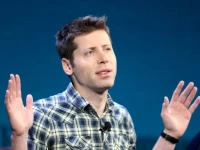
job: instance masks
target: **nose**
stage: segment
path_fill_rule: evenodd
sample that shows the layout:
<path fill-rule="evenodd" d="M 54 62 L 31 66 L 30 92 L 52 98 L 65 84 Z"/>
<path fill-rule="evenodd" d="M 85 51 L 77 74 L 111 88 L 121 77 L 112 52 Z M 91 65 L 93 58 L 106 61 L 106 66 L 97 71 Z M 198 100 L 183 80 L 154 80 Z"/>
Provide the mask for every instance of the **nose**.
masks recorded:
<path fill-rule="evenodd" d="M 108 53 L 107 55 L 106 51 L 103 51 L 103 50 L 99 52 L 99 56 L 98 63 L 100 64 L 104 64 L 108 63 Z"/>

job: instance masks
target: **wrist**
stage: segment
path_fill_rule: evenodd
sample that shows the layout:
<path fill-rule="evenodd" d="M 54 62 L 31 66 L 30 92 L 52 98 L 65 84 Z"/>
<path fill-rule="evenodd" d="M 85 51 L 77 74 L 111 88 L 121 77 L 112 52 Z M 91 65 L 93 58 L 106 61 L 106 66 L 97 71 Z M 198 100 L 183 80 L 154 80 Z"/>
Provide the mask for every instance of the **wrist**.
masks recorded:
<path fill-rule="evenodd" d="M 178 139 L 182 136 L 176 134 L 175 132 L 165 129 L 164 130 L 163 132 L 168 135 L 177 139 Z"/>
<path fill-rule="evenodd" d="M 16 132 L 12 132 L 11 136 L 12 138 L 16 138 L 27 137 L 28 135 L 28 131 L 25 132 L 21 134 L 17 134 Z"/>
<path fill-rule="evenodd" d="M 12 132 L 11 139 L 11 149 L 14 150 L 27 150 L 28 149 L 27 146 L 28 132 L 24 132 L 23 134 L 17 134 L 14 132 Z"/>
<path fill-rule="evenodd" d="M 179 138 L 175 137 L 177 136 L 172 136 L 173 134 L 169 132 L 165 131 L 167 132 L 164 131 L 162 132 L 161 133 L 161 137 L 167 141 L 172 144 L 175 144 L 179 142 Z"/>

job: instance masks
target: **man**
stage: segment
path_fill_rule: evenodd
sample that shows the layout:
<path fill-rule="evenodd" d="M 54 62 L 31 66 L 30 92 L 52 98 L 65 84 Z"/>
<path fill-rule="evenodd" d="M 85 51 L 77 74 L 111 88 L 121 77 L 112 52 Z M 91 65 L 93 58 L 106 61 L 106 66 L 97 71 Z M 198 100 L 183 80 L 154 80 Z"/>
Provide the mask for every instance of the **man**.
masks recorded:
<path fill-rule="evenodd" d="M 133 123 L 130 115 L 126 109 L 121 105 L 114 102 L 108 93 L 108 89 L 114 85 L 117 67 L 116 59 L 112 45 L 109 30 L 107 26 L 105 17 L 99 17 L 87 16 L 74 20 L 65 26 L 57 33 L 56 40 L 56 46 L 61 59 L 63 70 L 69 76 L 71 80 L 66 90 L 63 92 L 45 99 L 38 100 L 33 104 L 33 99 L 31 95 L 28 95 L 26 101 L 27 104 L 25 109 L 22 103 L 20 77 L 11 74 L 5 98 L 5 102 L 12 128 L 12 137 L 11 141 L 13 150 L 40 149 L 78 149 L 85 150 L 92 149 L 96 150 L 111 149 L 117 150 L 134 149 L 136 148 L 136 136 Z M 185 90 L 181 93 L 184 83 L 182 80 L 176 88 L 170 103 L 167 97 L 165 97 L 161 114 L 165 127 L 163 132 L 154 147 L 155 150 L 160 149 L 174 149 L 175 145 L 186 129 L 190 120 L 191 115 L 199 104 L 200 98 L 198 97 L 194 103 L 190 106 L 190 104 L 198 90 L 191 81 L 188 85 Z M 33 111 L 34 113 L 34 122 L 33 119 Z M 28 147 L 27 145 L 28 138 Z"/>

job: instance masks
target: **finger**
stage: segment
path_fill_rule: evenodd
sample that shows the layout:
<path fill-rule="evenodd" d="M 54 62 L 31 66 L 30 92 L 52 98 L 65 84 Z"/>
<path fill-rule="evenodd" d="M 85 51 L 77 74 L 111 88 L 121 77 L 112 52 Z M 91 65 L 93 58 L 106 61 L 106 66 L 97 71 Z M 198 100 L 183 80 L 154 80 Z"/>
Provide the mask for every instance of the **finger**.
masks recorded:
<path fill-rule="evenodd" d="M 188 108 L 195 96 L 197 92 L 197 87 L 194 87 L 191 92 L 189 96 L 187 98 L 184 104 L 187 108 Z"/>
<path fill-rule="evenodd" d="M 180 81 L 175 90 L 174 91 L 173 96 L 172 94 L 172 99 L 170 100 L 174 101 L 177 101 L 181 92 L 182 89 L 184 85 L 184 81 Z"/>
<path fill-rule="evenodd" d="M 9 90 L 8 98 L 10 103 L 12 103 L 13 98 L 12 91 L 12 80 L 9 80 L 8 83 L 8 92 Z"/>
<path fill-rule="evenodd" d="M 16 75 L 16 95 L 17 97 L 21 97 L 21 83 L 19 75 Z"/>
<path fill-rule="evenodd" d="M 12 73 L 10 76 L 10 77 L 12 81 L 12 95 L 14 99 L 16 96 L 16 84 L 15 77 Z"/>
<path fill-rule="evenodd" d="M 169 106 L 169 101 L 168 96 L 167 98 L 165 95 L 164 100 L 162 107 L 162 112 L 166 111 L 168 106 Z"/>
<path fill-rule="evenodd" d="M 26 102 L 26 107 L 28 110 L 32 110 L 33 100 L 33 99 L 32 95 L 28 94 L 30 95 L 27 95 Z"/>
<path fill-rule="evenodd" d="M 200 102 L 200 96 L 197 97 L 197 98 L 191 106 L 190 106 L 189 110 L 191 113 L 192 114 L 198 106 Z"/>
<path fill-rule="evenodd" d="M 181 94 L 179 98 L 179 102 L 184 103 L 188 95 L 191 91 L 194 85 L 194 83 L 192 82 L 190 82 L 183 92 Z"/>
<path fill-rule="evenodd" d="M 10 100 L 13 100 L 13 74 L 10 74 L 9 87 L 8 87 L 10 94 Z M 12 98 L 11 99 L 11 97 L 12 97 Z"/>
<path fill-rule="evenodd" d="M 9 106 L 10 107 L 9 94 L 9 90 L 6 90 L 5 99 L 4 103 L 8 111 Z"/>

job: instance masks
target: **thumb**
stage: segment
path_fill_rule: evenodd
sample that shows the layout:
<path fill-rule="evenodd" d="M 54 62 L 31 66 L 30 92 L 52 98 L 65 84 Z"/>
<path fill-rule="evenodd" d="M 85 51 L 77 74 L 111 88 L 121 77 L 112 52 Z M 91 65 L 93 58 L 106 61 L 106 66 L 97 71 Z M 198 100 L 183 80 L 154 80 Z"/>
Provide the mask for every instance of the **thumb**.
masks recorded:
<path fill-rule="evenodd" d="M 28 109 L 32 109 L 33 102 L 33 98 L 32 95 L 28 94 L 30 95 L 27 95 L 26 100 L 26 108 Z"/>
<path fill-rule="evenodd" d="M 169 106 L 169 101 L 168 97 L 165 96 L 164 99 L 164 101 L 162 105 L 162 112 L 166 111 L 168 106 Z"/>

